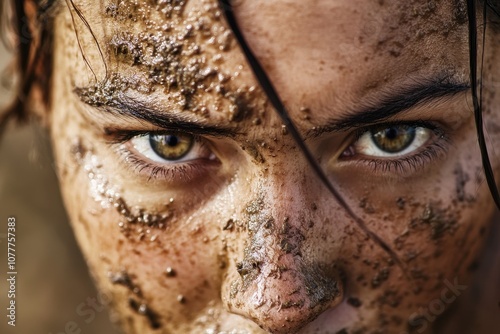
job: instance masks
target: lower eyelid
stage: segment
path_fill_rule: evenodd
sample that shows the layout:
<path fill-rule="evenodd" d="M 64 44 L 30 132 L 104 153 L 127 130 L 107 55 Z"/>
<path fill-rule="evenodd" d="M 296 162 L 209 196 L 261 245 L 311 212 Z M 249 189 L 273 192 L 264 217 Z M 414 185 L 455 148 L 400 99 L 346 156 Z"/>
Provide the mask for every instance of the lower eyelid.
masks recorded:
<path fill-rule="evenodd" d="M 135 173 L 145 178 L 149 181 L 163 181 L 169 183 L 186 183 L 192 181 L 201 177 L 220 165 L 220 162 L 216 159 L 201 159 L 184 162 L 163 165 L 153 161 L 149 161 L 139 156 L 126 147 L 123 143 L 118 149 L 117 152 L 123 162 Z"/>
<path fill-rule="evenodd" d="M 451 144 L 450 140 L 441 132 L 435 132 L 431 141 L 431 142 L 415 152 L 405 156 L 393 158 L 378 158 L 356 155 L 340 159 L 339 161 L 341 165 L 350 166 L 354 165 L 363 168 L 370 167 L 371 172 L 383 174 L 392 173 L 396 173 L 403 177 L 409 174 L 422 171 L 429 165 L 437 160 L 445 157 Z"/>

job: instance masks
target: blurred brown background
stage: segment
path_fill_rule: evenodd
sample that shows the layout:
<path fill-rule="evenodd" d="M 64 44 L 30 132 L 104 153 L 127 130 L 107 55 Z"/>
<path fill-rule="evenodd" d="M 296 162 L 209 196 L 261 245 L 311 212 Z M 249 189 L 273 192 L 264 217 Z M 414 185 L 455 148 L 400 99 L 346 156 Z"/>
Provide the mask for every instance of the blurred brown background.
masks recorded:
<path fill-rule="evenodd" d="M 77 246 L 62 205 L 47 134 L 43 129 L 32 124 L 23 127 L 10 126 L 0 141 L 0 309 L 0 333 L 5 334 L 15 333 L 24 334 L 49 334 L 74 333 L 109 334 L 118 333 L 111 325 L 106 310 L 95 313 L 95 317 L 91 322 L 88 315 L 84 316 L 77 314 L 77 308 L 82 306 L 82 310 L 91 310 L 90 306 L 80 305 L 87 302 L 87 298 L 95 298 L 97 293 L 90 279 L 85 264 Z M 7 283 L 6 279 L 7 267 L 7 218 L 13 215 L 17 220 L 16 243 L 17 280 L 16 303 L 17 308 L 16 327 L 7 326 Z M 9 58 L 7 53 L 0 43 L 0 69 L 4 69 Z M 9 101 L 9 93 L 4 87 L 0 87 L 0 106 Z M 73 321 L 81 331 L 75 330 Z"/>

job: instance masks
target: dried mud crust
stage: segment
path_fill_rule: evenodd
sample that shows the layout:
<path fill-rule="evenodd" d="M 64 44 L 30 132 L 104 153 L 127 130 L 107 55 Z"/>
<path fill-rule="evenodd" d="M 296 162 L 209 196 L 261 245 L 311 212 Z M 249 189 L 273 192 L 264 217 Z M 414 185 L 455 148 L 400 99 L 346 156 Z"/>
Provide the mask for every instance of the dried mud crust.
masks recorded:
<path fill-rule="evenodd" d="M 211 112 L 222 112 L 230 121 L 239 122 L 250 116 L 257 120 L 265 108 L 266 103 L 256 87 L 234 84 L 243 68 L 242 64 L 232 68 L 224 66 L 228 51 L 233 49 L 236 44 L 231 31 L 227 28 L 217 2 L 212 0 L 202 0 L 200 6 L 186 11 L 189 1 L 164 0 L 138 1 L 134 0 L 108 1 L 103 14 L 107 20 L 116 21 L 116 27 L 99 47 L 105 51 L 109 70 L 104 79 L 85 87 L 75 89 L 86 103 L 95 106 L 109 106 L 120 107 L 119 96 L 129 89 L 146 95 L 156 92 L 165 93 L 169 106 L 179 111 L 187 110 L 208 118 Z M 132 69 L 133 75 L 123 75 Z M 123 26 L 130 28 L 123 32 Z M 253 110 L 259 110 L 256 116 Z"/>

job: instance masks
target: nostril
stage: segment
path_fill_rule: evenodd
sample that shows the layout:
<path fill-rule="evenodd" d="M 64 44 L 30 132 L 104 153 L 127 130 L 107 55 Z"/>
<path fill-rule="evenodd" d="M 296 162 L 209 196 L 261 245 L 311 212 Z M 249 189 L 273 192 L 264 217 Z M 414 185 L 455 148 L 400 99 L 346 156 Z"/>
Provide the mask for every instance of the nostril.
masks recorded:
<path fill-rule="evenodd" d="M 249 275 L 258 275 L 259 271 L 259 262 L 255 261 L 243 261 L 237 263 L 236 266 L 237 271 L 243 279 Z"/>
<path fill-rule="evenodd" d="M 236 269 L 241 278 L 242 286 L 243 289 L 246 289 L 251 283 L 253 281 L 259 276 L 261 272 L 260 267 L 261 262 L 254 260 L 250 260 L 244 259 L 243 261 L 236 263 Z"/>

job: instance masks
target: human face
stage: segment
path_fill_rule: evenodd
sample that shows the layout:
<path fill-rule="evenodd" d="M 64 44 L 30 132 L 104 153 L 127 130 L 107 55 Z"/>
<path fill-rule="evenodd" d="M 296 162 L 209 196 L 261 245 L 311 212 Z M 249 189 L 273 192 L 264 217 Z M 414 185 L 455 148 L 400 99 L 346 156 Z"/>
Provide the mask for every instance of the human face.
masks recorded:
<path fill-rule="evenodd" d="M 233 8 L 246 39 L 277 89 L 306 144 L 353 213 L 349 215 L 318 178 L 259 87 L 214 0 L 93 2 L 75 1 L 90 29 L 78 17 L 75 9 L 63 8 L 56 17 L 51 128 L 64 198 L 77 238 L 99 287 L 110 299 L 123 327 L 130 333 L 272 333 L 401 332 L 410 328 L 424 332 L 430 324 L 415 316 L 432 301 L 441 298 L 448 284 L 467 282 L 467 268 L 478 255 L 493 209 L 482 175 L 468 93 L 468 47 L 465 9 L 460 1 L 279 0 L 237 0 Z M 355 216 L 393 251 L 393 255 L 356 223 Z M 498 114 L 496 96 L 489 96 L 487 108 L 491 115 Z"/>

